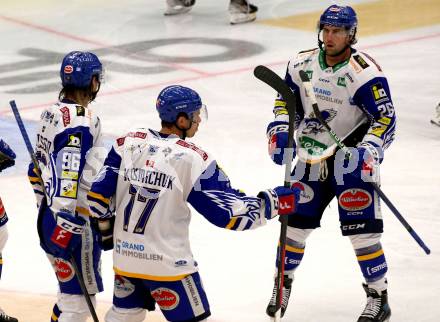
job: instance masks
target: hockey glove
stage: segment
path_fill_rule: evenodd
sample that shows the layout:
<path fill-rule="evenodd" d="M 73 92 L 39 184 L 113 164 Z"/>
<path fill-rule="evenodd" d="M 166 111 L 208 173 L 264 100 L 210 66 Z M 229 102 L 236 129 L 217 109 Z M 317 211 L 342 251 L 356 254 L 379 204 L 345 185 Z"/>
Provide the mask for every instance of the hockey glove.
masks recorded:
<path fill-rule="evenodd" d="M 351 175 L 357 178 L 374 178 L 378 172 L 378 168 L 383 159 L 383 150 L 375 145 L 371 143 L 365 142 L 361 142 L 354 151 L 358 155 L 356 167 L 351 173 Z M 356 160 L 356 154 L 352 157 Z"/>
<path fill-rule="evenodd" d="M 278 121 L 274 121 L 269 124 L 267 128 L 267 136 L 269 140 L 268 145 L 268 151 L 270 156 L 274 163 L 281 165 L 287 163 L 287 160 L 285 160 L 285 150 L 288 144 L 288 122 Z M 296 146 L 294 141 L 292 159 L 295 158 L 296 153 L 295 152 Z"/>
<path fill-rule="evenodd" d="M 112 217 L 104 219 L 91 218 L 91 220 L 93 227 L 98 233 L 98 243 L 102 250 L 106 251 L 109 250 L 113 249 L 114 245 L 113 241 L 113 237 L 115 217 L 113 215 Z"/>
<path fill-rule="evenodd" d="M 53 252 L 55 257 L 60 257 L 68 260 L 72 256 L 72 252 L 81 244 L 82 234 L 83 234 L 86 223 L 85 219 L 73 215 L 69 213 L 59 212 L 56 217 L 57 224 L 54 229 L 54 230 L 50 239 L 51 243 L 51 249 Z"/>
<path fill-rule="evenodd" d="M 288 215 L 293 214 L 296 210 L 297 206 L 300 196 L 300 190 L 297 188 L 287 188 L 283 186 L 278 186 L 273 189 L 269 189 L 261 192 L 258 195 L 258 197 L 264 200 L 265 210 L 265 215 L 266 219 L 271 219 L 279 215 Z"/>
<path fill-rule="evenodd" d="M 0 172 L 5 169 L 14 165 L 16 156 L 15 154 L 12 150 L 7 143 L 0 139 Z"/>

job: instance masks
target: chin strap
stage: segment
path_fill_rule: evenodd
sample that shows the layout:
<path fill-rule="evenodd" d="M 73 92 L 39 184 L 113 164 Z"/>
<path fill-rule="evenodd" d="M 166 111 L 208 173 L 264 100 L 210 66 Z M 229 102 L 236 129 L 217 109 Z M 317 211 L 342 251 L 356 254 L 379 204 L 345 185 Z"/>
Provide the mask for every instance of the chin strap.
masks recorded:
<path fill-rule="evenodd" d="M 95 100 L 96 97 L 100 89 L 101 83 L 102 82 L 98 81 L 98 87 L 96 91 L 94 93 L 92 90 L 92 86 L 93 86 L 91 82 L 90 85 L 90 90 L 91 96 L 89 102 L 90 103 Z"/>
<path fill-rule="evenodd" d="M 184 140 L 185 140 L 187 136 L 187 132 L 192 126 L 193 122 L 194 121 L 190 120 L 190 124 L 188 128 L 184 129 L 185 128 L 181 128 L 177 125 L 176 121 L 174 124 L 178 130 L 182 131 L 182 135 L 179 137 Z"/>

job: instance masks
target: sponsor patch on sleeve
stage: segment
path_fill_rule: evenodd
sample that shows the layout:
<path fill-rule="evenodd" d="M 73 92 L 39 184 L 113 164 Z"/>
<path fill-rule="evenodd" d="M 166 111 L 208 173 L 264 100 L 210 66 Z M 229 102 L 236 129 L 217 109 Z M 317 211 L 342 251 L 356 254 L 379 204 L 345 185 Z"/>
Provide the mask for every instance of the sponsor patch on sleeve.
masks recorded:
<path fill-rule="evenodd" d="M 369 67 L 369 64 L 359 55 L 354 55 L 353 58 L 363 69 L 365 69 Z"/>
<path fill-rule="evenodd" d="M 375 103 L 378 104 L 389 99 L 386 92 L 381 82 L 379 82 L 371 86 L 371 89 Z"/>

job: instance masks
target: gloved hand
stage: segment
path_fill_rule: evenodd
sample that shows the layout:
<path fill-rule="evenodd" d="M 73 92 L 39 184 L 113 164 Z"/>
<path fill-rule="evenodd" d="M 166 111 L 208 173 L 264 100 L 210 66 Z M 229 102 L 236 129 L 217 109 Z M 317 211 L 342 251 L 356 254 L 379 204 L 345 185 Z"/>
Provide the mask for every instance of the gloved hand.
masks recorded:
<path fill-rule="evenodd" d="M 113 237 L 115 217 L 113 216 L 108 218 L 102 219 L 92 218 L 91 220 L 93 224 L 94 229 L 98 232 L 98 244 L 100 245 L 101 249 L 105 251 L 113 249 L 114 245 L 113 241 Z"/>
<path fill-rule="evenodd" d="M 279 186 L 272 189 L 261 191 L 257 196 L 265 201 L 265 215 L 266 219 L 271 219 L 279 215 L 288 215 L 293 214 L 296 210 L 300 196 L 300 191 L 297 187 L 291 188 L 287 188 L 283 186 Z"/>
<path fill-rule="evenodd" d="M 285 152 L 285 148 L 287 148 L 288 142 L 288 122 L 280 121 L 274 121 L 268 125 L 266 133 L 269 140 L 268 145 L 268 151 L 271 158 L 276 164 L 281 165 L 287 163 L 287 160 L 284 160 Z M 292 159 L 295 158 L 296 153 L 295 152 L 296 146 L 294 141 Z"/>
<path fill-rule="evenodd" d="M 5 169 L 14 165 L 16 156 L 15 154 L 12 150 L 7 143 L 0 139 L 0 172 Z"/>
<path fill-rule="evenodd" d="M 57 224 L 55 227 L 50 239 L 51 243 L 51 247 L 55 257 L 60 257 L 68 260 L 71 256 L 73 251 L 81 244 L 81 240 L 85 225 L 86 225 L 86 220 L 81 217 L 77 217 L 69 213 L 59 212 L 56 216 L 56 220 Z"/>
<path fill-rule="evenodd" d="M 366 176 L 373 176 L 378 167 L 383 159 L 383 153 L 382 149 L 372 144 L 373 143 L 361 142 L 353 152 L 358 154 L 358 159 L 356 167 L 350 174 L 357 178 L 362 178 L 362 173 L 365 173 Z M 357 156 L 353 156 L 354 159 Z"/>

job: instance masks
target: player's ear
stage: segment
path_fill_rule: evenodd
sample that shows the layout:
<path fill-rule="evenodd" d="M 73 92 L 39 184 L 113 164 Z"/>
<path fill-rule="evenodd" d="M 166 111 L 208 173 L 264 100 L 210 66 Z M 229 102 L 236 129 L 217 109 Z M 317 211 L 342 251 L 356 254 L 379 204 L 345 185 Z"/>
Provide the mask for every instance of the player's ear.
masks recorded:
<path fill-rule="evenodd" d="M 181 114 L 183 115 L 179 115 L 176 120 L 176 124 L 178 128 L 185 128 L 187 127 L 188 119 L 185 115 Z"/>

